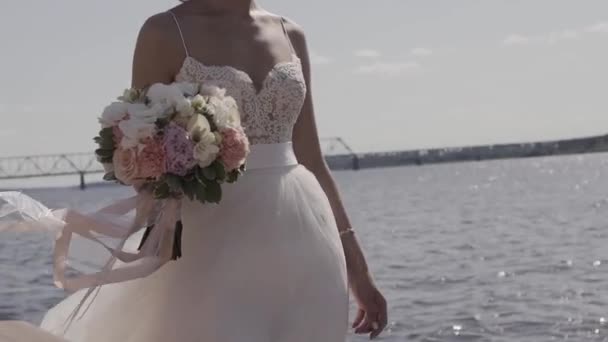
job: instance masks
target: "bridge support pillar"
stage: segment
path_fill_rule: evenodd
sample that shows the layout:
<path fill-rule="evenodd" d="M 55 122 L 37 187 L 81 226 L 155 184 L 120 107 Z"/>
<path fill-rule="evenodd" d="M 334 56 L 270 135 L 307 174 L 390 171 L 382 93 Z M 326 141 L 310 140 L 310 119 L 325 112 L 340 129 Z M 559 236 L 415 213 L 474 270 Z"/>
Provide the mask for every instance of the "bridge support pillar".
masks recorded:
<path fill-rule="evenodd" d="M 80 188 L 81 190 L 85 190 L 86 188 L 85 177 L 85 173 L 83 172 L 81 172 L 79 173 L 80 177 Z"/>

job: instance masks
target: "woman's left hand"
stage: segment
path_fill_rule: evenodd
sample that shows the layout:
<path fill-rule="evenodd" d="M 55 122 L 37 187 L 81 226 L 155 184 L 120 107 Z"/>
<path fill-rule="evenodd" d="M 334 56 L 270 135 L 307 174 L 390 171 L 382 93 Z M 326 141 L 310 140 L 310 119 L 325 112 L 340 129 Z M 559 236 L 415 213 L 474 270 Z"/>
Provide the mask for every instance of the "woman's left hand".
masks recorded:
<path fill-rule="evenodd" d="M 388 322 L 387 303 L 384 297 L 377 288 L 372 280 L 371 276 L 367 276 L 360 280 L 355 280 L 351 282 L 351 287 L 354 295 L 358 303 L 359 307 L 357 315 L 352 325 L 356 334 L 370 334 L 370 339 L 376 338 L 385 328 Z"/>

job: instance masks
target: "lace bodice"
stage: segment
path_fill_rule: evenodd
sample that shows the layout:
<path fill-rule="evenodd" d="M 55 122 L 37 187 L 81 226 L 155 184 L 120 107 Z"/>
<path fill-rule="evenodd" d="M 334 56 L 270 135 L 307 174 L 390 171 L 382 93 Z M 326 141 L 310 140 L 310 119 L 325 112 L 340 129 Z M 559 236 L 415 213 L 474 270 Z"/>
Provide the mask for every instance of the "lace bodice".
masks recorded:
<path fill-rule="evenodd" d="M 225 88 L 227 95 L 234 97 L 241 110 L 242 122 L 251 144 L 263 144 L 287 142 L 291 141 L 293 128 L 301 110 L 306 94 L 306 86 L 299 58 L 293 53 L 292 60 L 276 64 L 270 71 L 262 83 L 261 88 L 257 89 L 251 77 L 245 72 L 229 66 L 208 66 L 191 57 L 186 58 L 180 71 L 176 77 L 176 81 L 203 83 Z"/>

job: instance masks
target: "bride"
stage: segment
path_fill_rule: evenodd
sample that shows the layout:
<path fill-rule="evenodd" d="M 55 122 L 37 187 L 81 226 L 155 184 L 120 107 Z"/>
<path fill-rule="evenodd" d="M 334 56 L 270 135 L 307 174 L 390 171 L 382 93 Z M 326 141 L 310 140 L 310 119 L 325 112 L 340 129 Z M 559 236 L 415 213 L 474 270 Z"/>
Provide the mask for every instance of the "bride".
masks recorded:
<path fill-rule="evenodd" d="M 243 123 L 252 145 L 247 171 L 239 182 L 226 186 L 223 202 L 216 206 L 185 201 L 182 210 L 183 234 L 183 257 L 166 265 L 147 278 L 103 286 L 84 316 L 74 321 L 64 336 L 68 341 L 89 342 L 185 342 L 189 341 L 226 342 L 252 341 L 261 342 L 336 342 L 346 340 L 349 286 L 360 307 L 352 325 L 356 333 L 377 337 L 387 324 L 386 302 L 374 283 L 321 151 L 315 123 L 310 82 L 310 66 L 304 33 L 293 22 L 264 11 L 251 0 L 189 0 L 167 12 L 150 17 L 142 28 L 136 45 L 133 67 L 133 87 L 143 88 L 157 82 L 183 81 L 212 84 L 225 88 L 242 109 Z M 63 324 L 84 295 L 80 290 L 49 311 L 41 324 L 41 328 L 56 335 L 63 335 Z"/>

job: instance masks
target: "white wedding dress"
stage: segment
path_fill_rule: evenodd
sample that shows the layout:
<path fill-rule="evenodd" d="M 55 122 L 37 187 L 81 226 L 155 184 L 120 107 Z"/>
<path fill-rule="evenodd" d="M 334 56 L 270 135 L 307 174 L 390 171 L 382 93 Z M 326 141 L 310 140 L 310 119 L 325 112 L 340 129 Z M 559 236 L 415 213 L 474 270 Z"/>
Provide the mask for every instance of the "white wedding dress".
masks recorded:
<path fill-rule="evenodd" d="M 84 295 L 84 290 L 70 296 L 48 312 L 40 327 L 69 341 L 80 342 L 340 342 L 345 340 L 348 315 L 348 291 L 346 267 L 341 243 L 329 202 L 314 175 L 296 162 L 290 142 L 293 128 L 305 98 L 306 88 L 300 60 L 293 52 L 291 61 L 277 64 L 268 74 L 259 91 L 247 73 L 228 66 L 207 66 L 190 56 L 184 40 L 186 56 L 183 66 L 175 80 L 212 84 L 225 88 L 242 108 L 244 126 L 252 144 L 252 152 L 248 161 L 249 169 L 237 183 L 226 185 L 223 199 L 220 205 L 202 205 L 197 202 L 185 202 L 182 209 L 183 233 L 183 258 L 168 263 L 150 276 L 136 280 L 103 286 L 82 318 L 75 320 L 63 336 L 64 322 Z"/>

